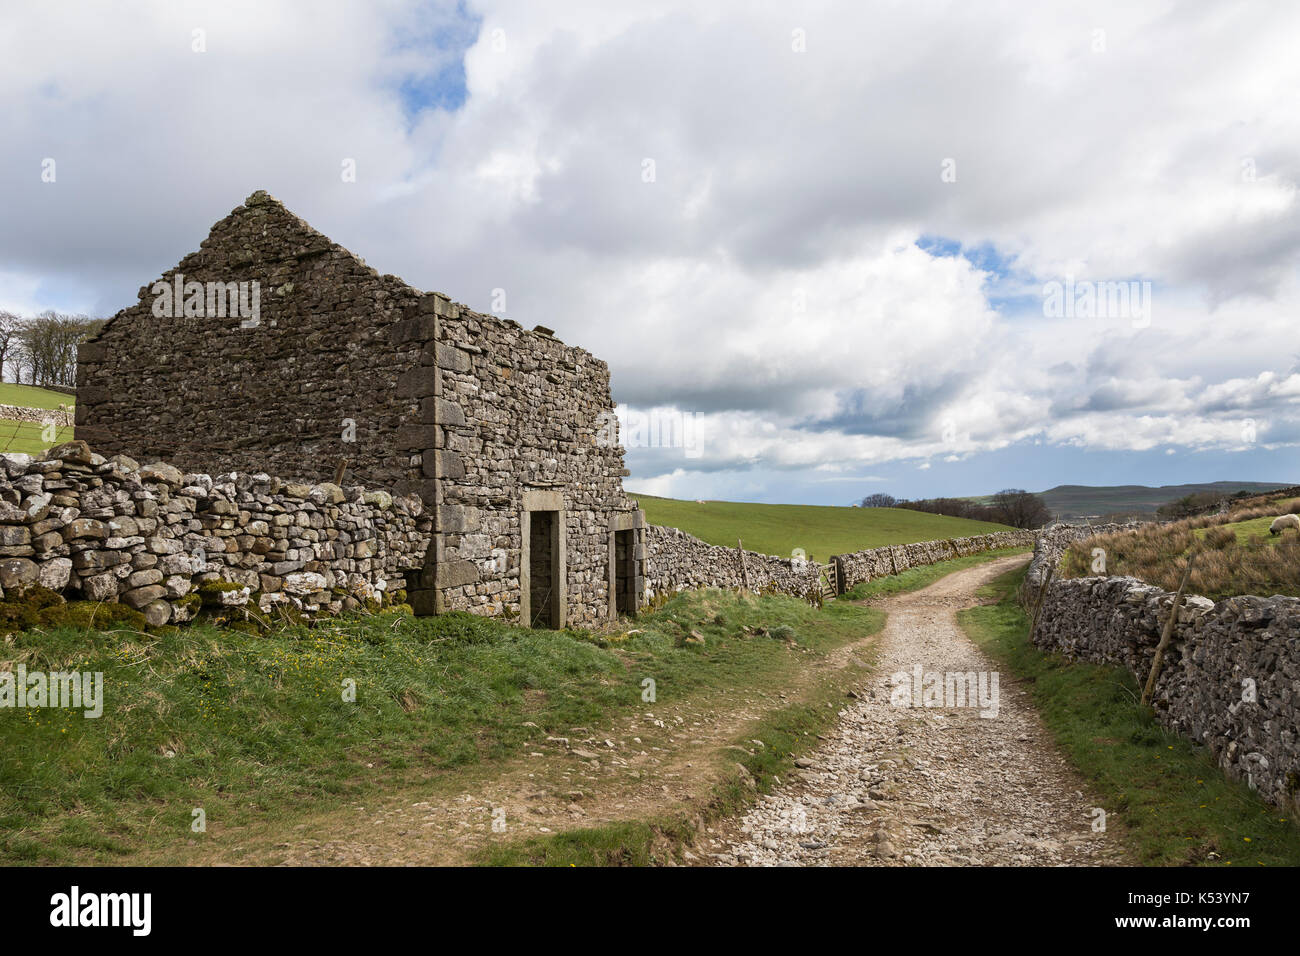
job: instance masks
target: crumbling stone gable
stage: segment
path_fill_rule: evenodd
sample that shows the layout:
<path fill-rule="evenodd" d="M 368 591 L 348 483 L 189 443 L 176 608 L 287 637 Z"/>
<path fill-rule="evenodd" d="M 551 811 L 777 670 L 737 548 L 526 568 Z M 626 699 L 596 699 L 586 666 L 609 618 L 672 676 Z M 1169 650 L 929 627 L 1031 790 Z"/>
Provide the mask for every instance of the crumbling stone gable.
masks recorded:
<path fill-rule="evenodd" d="M 399 430 L 419 416 L 398 388 L 399 379 L 417 362 L 421 342 L 392 342 L 390 331 L 420 295 L 395 276 L 382 275 L 293 215 L 267 193 L 257 192 L 213 228 L 201 247 L 160 278 L 170 285 L 178 273 L 195 282 L 259 282 L 260 322 L 248 329 L 240 317 L 155 317 L 153 283 L 141 288 L 139 302 L 115 315 L 95 339 L 79 349 L 76 435 L 109 455 L 125 453 L 144 460 L 163 459 L 189 470 L 266 472 L 311 483 L 330 479 L 340 458 L 352 459 L 352 475 L 372 486 L 393 486 L 410 475 L 397 441 Z M 344 441 L 347 420 L 355 423 L 355 442 Z"/>

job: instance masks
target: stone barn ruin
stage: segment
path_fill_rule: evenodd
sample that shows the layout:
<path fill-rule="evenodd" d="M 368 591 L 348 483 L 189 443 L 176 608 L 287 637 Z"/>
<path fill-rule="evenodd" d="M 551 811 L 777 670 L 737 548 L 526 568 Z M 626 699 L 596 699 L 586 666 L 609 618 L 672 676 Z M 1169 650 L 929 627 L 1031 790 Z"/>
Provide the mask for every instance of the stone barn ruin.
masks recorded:
<path fill-rule="evenodd" d="M 436 292 L 420 292 L 393 275 L 382 275 L 259 191 L 215 226 L 197 250 L 139 294 L 139 303 L 116 314 L 78 353 L 76 435 L 102 454 L 166 461 L 194 472 L 250 471 L 308 483 L 331 481 L 342 464 L 351 480 L 403 494 L 417 493 L 434 516 L 431 544 L 409 599 L 419 614 L 461 609 L 551 627 L 589 623 L 636 609 L 645 592 L 645 525 L 643 515 L 623 492 L 623 449 L 606 437 L 613 411 L 608 366 L 587 352 L 560 342 L 550 331 L 471 311 Z"/>

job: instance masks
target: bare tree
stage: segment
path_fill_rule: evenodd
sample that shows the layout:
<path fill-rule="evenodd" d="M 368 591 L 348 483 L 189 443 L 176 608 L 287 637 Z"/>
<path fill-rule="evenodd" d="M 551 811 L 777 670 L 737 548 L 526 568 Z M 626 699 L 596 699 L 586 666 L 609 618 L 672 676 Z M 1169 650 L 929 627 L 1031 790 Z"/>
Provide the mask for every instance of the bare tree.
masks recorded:
<path fill-rule="evenodd" d="M 923 512 L 1011 525 L 1015 527 L 1029 529 L 1041 527 L 1051 519 L 1051 513 L 1043 499 L 1039 496 L 1020 489 L 1006 489 L 992 496 L 990 504 L 963 498 L 939 498 L 897 502 L 896 507 Z"/>
<path fill-rule="evenodd" d="M 1022 489 L 1004 489 L 993 496 L 992 506 L 1004 515 L 1003 522 L 1021 529 L 1039 528 L 1051 520 L 1051 512 L 1041 497 Z"/>
<path fill-rule="evenodd" d="M 6 364 L 12 359 L 17 343 L 16 337 L 19 329 L 21 320 L 17 315 L 8 311 L 0 310 L 0 382 L 4 382 Z"/>
<path fill-rule="evenodd" d="M 15 333 L 17 347 L 15 359 L 18 369 L 17 381 L 22 382 L 25 372 L 28 384 L 46 386 L 50 385 L 75 386 L 77 346 L 104 325 L 102 320 L 92 319 L 82 315 L 64 315 L 51 311 L 46 311 L 35 317 L 21 322 Z"/>

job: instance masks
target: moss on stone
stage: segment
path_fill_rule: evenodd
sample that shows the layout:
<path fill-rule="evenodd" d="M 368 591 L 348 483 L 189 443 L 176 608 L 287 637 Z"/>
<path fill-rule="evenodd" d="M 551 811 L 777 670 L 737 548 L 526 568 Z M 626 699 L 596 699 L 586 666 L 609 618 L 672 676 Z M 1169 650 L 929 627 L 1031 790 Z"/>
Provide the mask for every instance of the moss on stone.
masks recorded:
<path fill-rule="evenodd" d="M 197 587 L 196 592 L 204 607 L 229 608 L 234 608 L 238 606 L 228 604 L 221 599 L 223 595 L 248 590 L 250 594 L 250 602 L 252 590 L 249 586 L 221 579 L 216 579 L 203 582 Z"/>
<path fill-rule="evenodd" d="M 243 590 L 249 586 L 241 584 L 223 579 L 212 579 L 214 580 L 205 581 L 198 586 L 197 591 L 201 594 L 217 594 Z"/>
<path fill-rule="evenodd" d="M 0 631 L 10 633 L 15 631 L 26 630 L 39 625 L 42 611 L 65 604 L 62 596 L 42 586 L 32 586 L 21 592 L 11 590 L 4 601 L 0 602 Z"/>
<path fill-rule="evenodd" d="M 124 628 L 142 631 L 150 630 L 144 614 L 123 604 L 86 601 L 75 601 L 46 607 L 37 613 L 35 625 L 44 628 L 67 628 L 104 631 Z"/>

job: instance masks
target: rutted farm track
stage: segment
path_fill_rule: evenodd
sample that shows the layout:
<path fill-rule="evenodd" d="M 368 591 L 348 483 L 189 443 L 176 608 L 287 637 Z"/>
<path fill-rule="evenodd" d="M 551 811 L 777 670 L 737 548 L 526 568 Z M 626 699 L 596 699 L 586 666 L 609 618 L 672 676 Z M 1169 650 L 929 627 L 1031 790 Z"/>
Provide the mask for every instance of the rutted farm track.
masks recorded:
<path fill-rule="evenodd" d="M 1113 839 L 1093 829 L 1095 801 L 1089 798 L 1085 783 L 1056 750 L 1025 692 L 1000 674 L 997 716 L 982 717 L 977 707 L 902 707 L 891 704 L 892 675 L 920 665 L 925 672 L 993 672 L 998 668 L 969 641 L 956 622 L 956 611 L 974 604 L 976 588 L 1026 560 L 1016 555 L 947 576 L 924 590 L 897 596 L 881 605 L 890 615 L 880 638 L 879 660 L 868 689 L 846 710 L 830 739 L 799 762 L 798 778 L 766 796 L 747 815 L 710 842 L 708 860 L 720 865 L 1087 865 L 1125 863 L 1123 852 Z"/>

